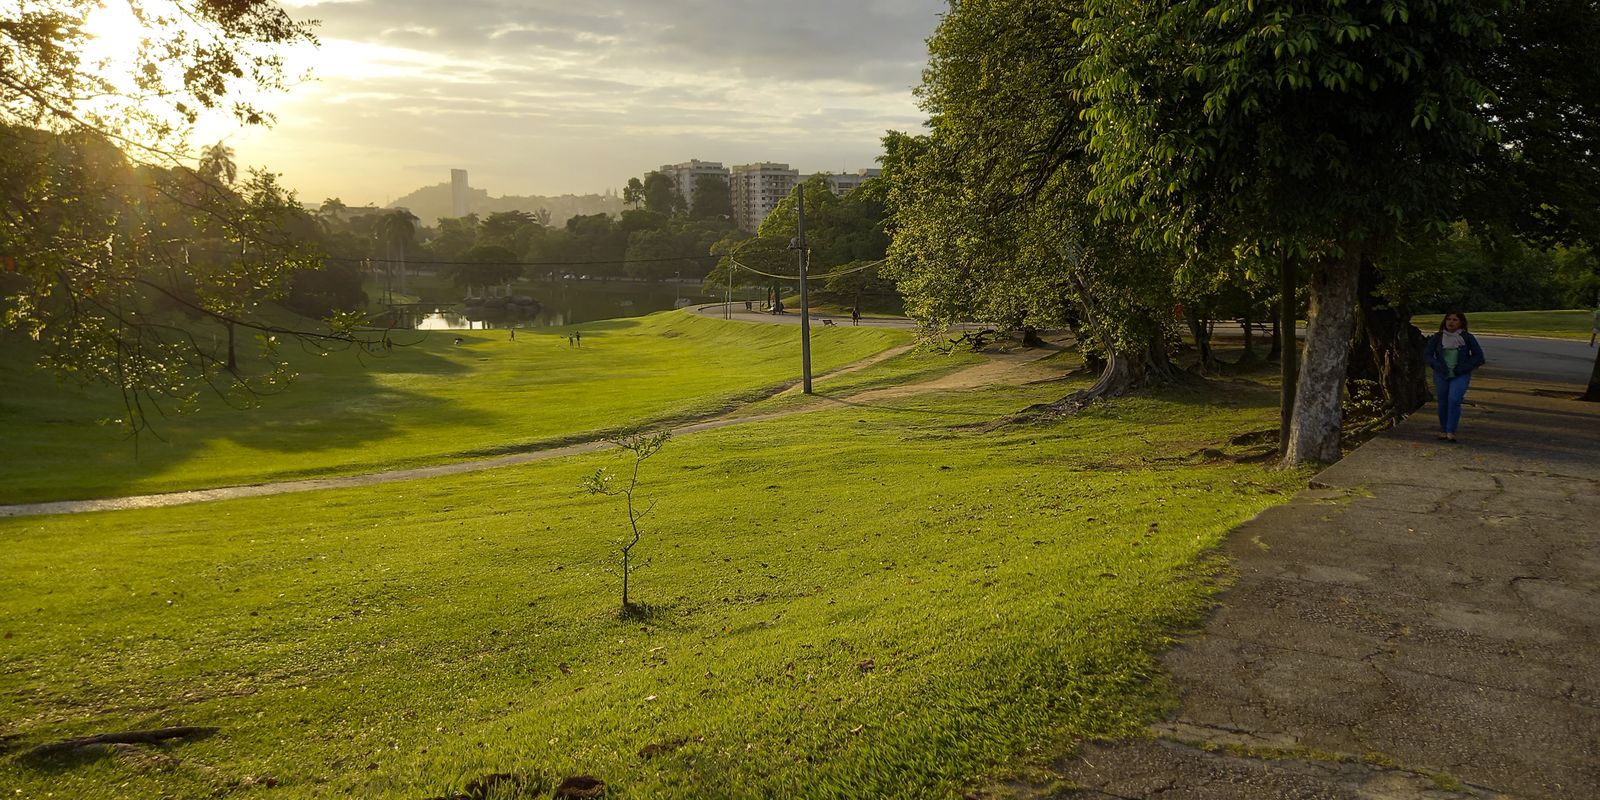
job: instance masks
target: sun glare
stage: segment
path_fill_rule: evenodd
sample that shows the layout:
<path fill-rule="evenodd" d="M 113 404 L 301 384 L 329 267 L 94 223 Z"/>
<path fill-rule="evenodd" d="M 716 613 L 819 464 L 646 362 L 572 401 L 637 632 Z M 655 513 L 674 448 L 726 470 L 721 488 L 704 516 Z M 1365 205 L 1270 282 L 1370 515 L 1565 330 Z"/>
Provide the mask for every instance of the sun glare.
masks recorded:
<path fill-rule="evenodd" d="M 119 91 L 131 90 L 137 65 L 139 49 L 146 35 L 145 29 L 126 4 L 112 0 L 97 7 L 88 14 L 82 29 L 88 37 L 79 53 L 83 62 L 95 70 L 98 76 L 110 83 Z"/>

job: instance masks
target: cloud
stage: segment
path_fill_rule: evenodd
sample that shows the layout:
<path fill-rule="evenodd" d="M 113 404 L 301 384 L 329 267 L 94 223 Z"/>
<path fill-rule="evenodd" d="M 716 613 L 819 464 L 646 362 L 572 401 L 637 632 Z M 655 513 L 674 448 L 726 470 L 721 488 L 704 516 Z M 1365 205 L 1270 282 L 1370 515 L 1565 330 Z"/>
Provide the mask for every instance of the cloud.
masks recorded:
<path fill-rule="evenodd" d="M 354 186 L 378 200 L 414 189 L 422 165 L 455 164 L 479 175 L 516 183 L 498 191 L 516 194 L 599 191 L 663 164 L 694 158 L 739 163 L 760 160 L 788 161 L 803 170 L 869 167 L 885 128 L 914 129 L 923 119 L 910 94 L 926 61 L 925 43 L 948 4 L 943 0 L 814 0 L 806 5 L 734 0 L 612 0 L 584 5 L 564 0 L 352 0 L 303 4 L 295 14 L 320 20 L 324 46 L 313 64 L 317 80 L 279 103 L 279 128 L 239 138 L 240 155 L 264 160 L 309 194 L 364 196 Z"/>

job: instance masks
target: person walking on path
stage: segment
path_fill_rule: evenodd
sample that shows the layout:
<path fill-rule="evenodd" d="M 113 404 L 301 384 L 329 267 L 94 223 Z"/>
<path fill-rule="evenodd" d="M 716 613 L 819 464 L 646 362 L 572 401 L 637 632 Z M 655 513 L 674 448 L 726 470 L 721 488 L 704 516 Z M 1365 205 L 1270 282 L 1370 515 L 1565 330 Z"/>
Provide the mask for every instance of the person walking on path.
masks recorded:
<path fill-rule="evenodd" d="M 1443 319 L 1439 331 L 1428 339 L 1425 348 L 1425 359 L 1433 369 L 1440 424 L 1439 439 L 1455 442 L 1463 400 L 1469 385 L 1472 371 L 1486 362 L 1479 341 L 1469 332 L 1466 314 L 1459 312 L 1448 312 Z"/>
<path fill-rule="evenodd" d="M 861 318 L 861 313 L 858 305 L 852 308 L 852 325 L 859 325 Z"/>
<path fill-rule="evenodd" d="M 1594 347 L 1596 343 L 1597 337 L 1600 337 L 1600 305 L 1598 305 L 1592 316 L 1592 323 L 1590 347 Z"/>

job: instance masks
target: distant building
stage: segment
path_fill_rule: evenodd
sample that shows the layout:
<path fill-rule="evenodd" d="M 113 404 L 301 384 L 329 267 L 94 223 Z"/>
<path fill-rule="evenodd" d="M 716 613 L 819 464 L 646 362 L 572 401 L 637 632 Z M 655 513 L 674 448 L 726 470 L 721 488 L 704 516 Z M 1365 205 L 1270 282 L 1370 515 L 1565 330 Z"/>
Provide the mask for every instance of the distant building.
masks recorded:
<path fill-rule="evenodd" d="M 699 176 L 706 175 L 715 176 L 726 184 L 730 182 L 730 171 L 719 162 L 709 162 L 692 159 L 690 161 L 674 165 L 663 165 L 658 171 L 671 178 L 684 202 L 687 209 L 693 209 L 695 183 Z"/>
<path fill-rule="evenodd" d="M 468 203 L 469 191 L 467 171 L 462 169 L 451 169 L 451 184 L 452 216 L 456 218 L 465 217 L 468 213 Z"/>
<path fill-rule="evenodd" d="M 753 232 L 757 230 L 760 224 L 784 197 L 791 193 L 800 180 L 800 174 L 786 163 L 761 162 L 752 164 L 731 167 L 730 190 L 735 222 L 743 230 Z"/>
<path fill-rule="evenodd" d="M 880 177 L 882 173 L 881 169 L 873 168 L 857 169 L 854 174 L 827 174 L 826 178 L 834 194 L 841 197 L 859 187 L 869 179 Z"/>

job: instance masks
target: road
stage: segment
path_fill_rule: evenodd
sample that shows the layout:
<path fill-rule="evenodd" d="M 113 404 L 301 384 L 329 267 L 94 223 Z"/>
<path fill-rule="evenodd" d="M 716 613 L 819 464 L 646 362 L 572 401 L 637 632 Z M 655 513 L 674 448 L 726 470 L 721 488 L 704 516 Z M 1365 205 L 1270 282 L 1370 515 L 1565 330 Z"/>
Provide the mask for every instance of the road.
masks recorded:
<path fill-rule="evenodd" d="M 1477 334 L 1488 360 L 1483 374 L 1507 379 L 1544 383 L 1572 384 L 1580 390 L 1586 386 L 1594 364 L 1596 351 L 1580 340 L 1539 339 L 1483 334 Z"/>
<path fill-rule="evenodd" d="M 1483 375 L 1515 380 L 1549 383 L 1572 384 L 1580 390 L 1586 385 L 1594 363 L 1595 351 L 1579 340 L 1528 338 L 1479 333 L 1489 361 Z M 779 315 L 745 310 L 741 302 L 733 304 L 726 316 L 742 321 L 775 324 L 798 325 L 801 318 L 797 311 Z M 862 318 L 861 326 L 913 330 L 918 327 L 914 320 L 903 317 Z M 714 318 L 725 318 L 724 303 L 695 306 L 695 313 Z M 849 317 L 813 313 L 813 326 L 825 326 L 824 320 L 831 320 L 837 325 L 851 325 Z M 1221 337 L 1238 337 L 1239 333 L 1237 323 L 1218 322 L 1214 335 Z M 977 322 L 957 327 L 962 330 L 985 327 Z M 1264 344 L 1267 338 L 1263 334 L 1259 343 Z"/>

